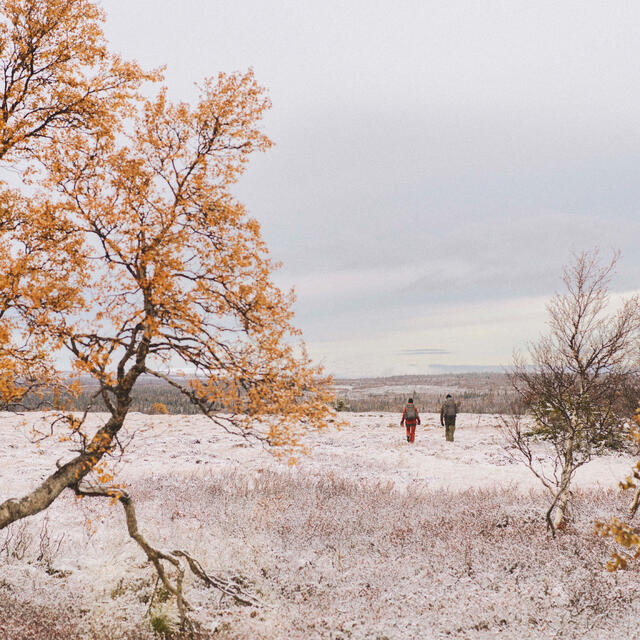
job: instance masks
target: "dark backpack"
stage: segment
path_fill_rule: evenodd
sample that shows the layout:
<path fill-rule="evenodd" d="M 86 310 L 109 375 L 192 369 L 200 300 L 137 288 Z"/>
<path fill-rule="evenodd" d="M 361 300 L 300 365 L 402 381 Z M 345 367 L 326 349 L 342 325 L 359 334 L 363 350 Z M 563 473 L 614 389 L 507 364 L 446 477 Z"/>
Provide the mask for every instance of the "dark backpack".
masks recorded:
<path fill-rule="evenodd" d="M 455 401 L 452 399 L 446 399 L 443 408 L 443 412 L 444 416 L 449 417 L 455 417 L 457 413 L 457 407 Z"/>
<path fill-rule="evenodd" d="M 409 403 L 406 407 L 405 412 L 405 419 L 408 420 L 416 420 L 417 418 L 417 411 L 414 405 Z"/>

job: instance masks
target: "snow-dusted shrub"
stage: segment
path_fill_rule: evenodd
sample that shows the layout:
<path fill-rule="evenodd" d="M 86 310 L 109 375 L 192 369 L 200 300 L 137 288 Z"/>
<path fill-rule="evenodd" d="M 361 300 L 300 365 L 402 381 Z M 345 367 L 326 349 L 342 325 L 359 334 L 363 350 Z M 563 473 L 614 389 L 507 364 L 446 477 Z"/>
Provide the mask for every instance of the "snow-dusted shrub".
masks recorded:
<path fill-rule="evenodd" d="M 640 572 L 636 569 L 613 575 L 603 570 L 611 545 L 592 534 L 594 520 L 606 516 L 620 499 L 618 491 L 575 492 L 575 524 L 554 540 L 538 524 L 545 507 L 545 497 L 538 493 L 524 494 L 513 489 L 448 491 L 414 488 L 401 492 L 388 483 L 364 483 L 338 476 L 304 477 L 295 471 L 283 473 L 263 471 L 251 476 L 238 473 L 173 475 L 156 475 L 130 487 L 140 505 L 140 519 L 158 529 L 155 542 L 169 547 L 175 538 L 196 554 L 210 572 L 224 572 L 260 598 L 263 607 L 240 607 L 231 599 L 193 583 L 186 586 L 192 602 L 197 605 L 202 638 L 230 639 L 339 638 L 494 638 L 552 637 L 596 639 L 634 635 L 640 610 Z M 76 629 L 103 630 L 105 639 L 151 634 L 147 610 L 153 586 L 148 579 L 153 575 L 134 545 L 127 542 L 122 522 L 116 517 L 104 526 L 111 545 L 126 540 L 109 559 L 109 577 L 95 567 L 103 541 L 99 534 L 74 547 L 63 546 L 66 564 L 78 565 L 72 576 L 57 579 L 34 567 L 29 579 L 41 581 L 41 589 L 27 589 L 21 597 L 34 609 L 63 602 Z M 16 592 L 25 581 L 18 562 L 0 568 L 0 597 Z M 110 597 L 119 580 L 132 587 Z M 11 622 L 18 629 L 19 611 L 13 608 Z M 87 585 L 86 595 L 77 591 L 81 584 Z"/>
<path fill-rule="evenodd" d="M 52 571 L 53 563 L 60 553 L 60 549 L 65 537 L 64 533 L 57 535 L 52 534 L 48 514 L 38 518 L 16 522 L 11 526 L 0 532 L 0 557 L 7 561 L 17 560 L 41 563 L 48 571 Z"/>

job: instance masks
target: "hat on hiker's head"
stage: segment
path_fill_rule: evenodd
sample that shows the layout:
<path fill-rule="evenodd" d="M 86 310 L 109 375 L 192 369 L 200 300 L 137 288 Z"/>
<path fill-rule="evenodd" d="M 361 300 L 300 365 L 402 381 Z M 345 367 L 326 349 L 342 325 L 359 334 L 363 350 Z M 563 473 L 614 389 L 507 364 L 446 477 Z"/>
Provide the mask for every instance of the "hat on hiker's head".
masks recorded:
<path fill-rule="evenodd" d="M 451 394 L 447 394 L 446 397 L 447 398 L 451 398 L 452 397 Z"/>
<path fill-rule="evenodd" d="M 411 398 L 409 398 L 408 401 L 409 403 L 413 403 L 413 399 Z"/>

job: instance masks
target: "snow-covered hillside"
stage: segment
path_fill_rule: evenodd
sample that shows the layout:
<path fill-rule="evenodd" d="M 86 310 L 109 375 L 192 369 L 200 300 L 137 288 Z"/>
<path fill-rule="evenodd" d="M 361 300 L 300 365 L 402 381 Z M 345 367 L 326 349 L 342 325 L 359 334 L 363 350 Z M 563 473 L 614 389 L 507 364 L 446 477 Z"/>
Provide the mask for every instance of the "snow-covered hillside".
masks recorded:
<path fill-rule="evenodd" d="M 610 576 L 603 569 L 611 546 L 592 535 L 593 521 L 616 513 L 625 504 L 616 486 L 632 466 L 632 457 L 617 455 L 600 457 L 579 470 L 574 526 L 555 541 L 544 531 L 545 498 L 529 471 L 513 461 L 503 447 L 498 416 L 459 415 L 455 443 L 446 443 L 436 415 L 424 415 L 414 445 L 407 444 L 397 414 L 341 414 L 349 422 L 340 430 L 330 429 L 309 438 L 313 453 L 290 468 L 261 449 L 213 428 L 205 418 L 194 416 L 151 416 L 132 414 L 123 439 L 134 436 L 119 469 L 138 505 L 140 526 L 157 545 L 191 550 L 210 571 L 238 576 L 265 604 L 259 609 L 244 608 L 193 583 L 187 587 L 205 638 L 522 638 L 577 638 L 640 637 L 635 622 L 640 612 L 640 583 L 638 569 Z M 0 532 L 0 629 L 9 638 L 151 638 L 146 614 L 154 577 L 138 547 L 128 539 L 120 508 L 63 495 L 48 512 Z M 0 499 L 19 496 L 69 455 L 61 442 L 38 449 L 28 443 L 28 432 L 44 415 L 27 413 L 26 417 L 0 415 Z M 105 416 L 93 415 L 90 419 L 96 426 Z"/>

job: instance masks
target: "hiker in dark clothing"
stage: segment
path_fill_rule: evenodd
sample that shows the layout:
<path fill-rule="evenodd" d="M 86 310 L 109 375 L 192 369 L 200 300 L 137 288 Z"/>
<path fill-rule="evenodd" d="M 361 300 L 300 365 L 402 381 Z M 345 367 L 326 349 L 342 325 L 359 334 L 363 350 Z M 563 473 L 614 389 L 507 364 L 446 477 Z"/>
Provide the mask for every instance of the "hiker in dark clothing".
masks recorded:
<path fill-rule="evenodd" d="M 410 398 L 407 405 L 404 409 L 401 422 L 401 426 L 406 424 L 406 430 L 407 442 L 414 443 L 415 439 L 415 432 L 416 424 L 420 424 L 420 418 L 417 410 L 413 403 L 413 399 Z"/>
<path fill-rule="evenodd" d="M 457 412 L 457 405 L 450 394 L 447 394 L 445 401 L 441 407 L 440 418 L 441 425 L 445 427 L 445 432 L 446 440 L 453 442 L 454 438 L 455 424 Z"/>

